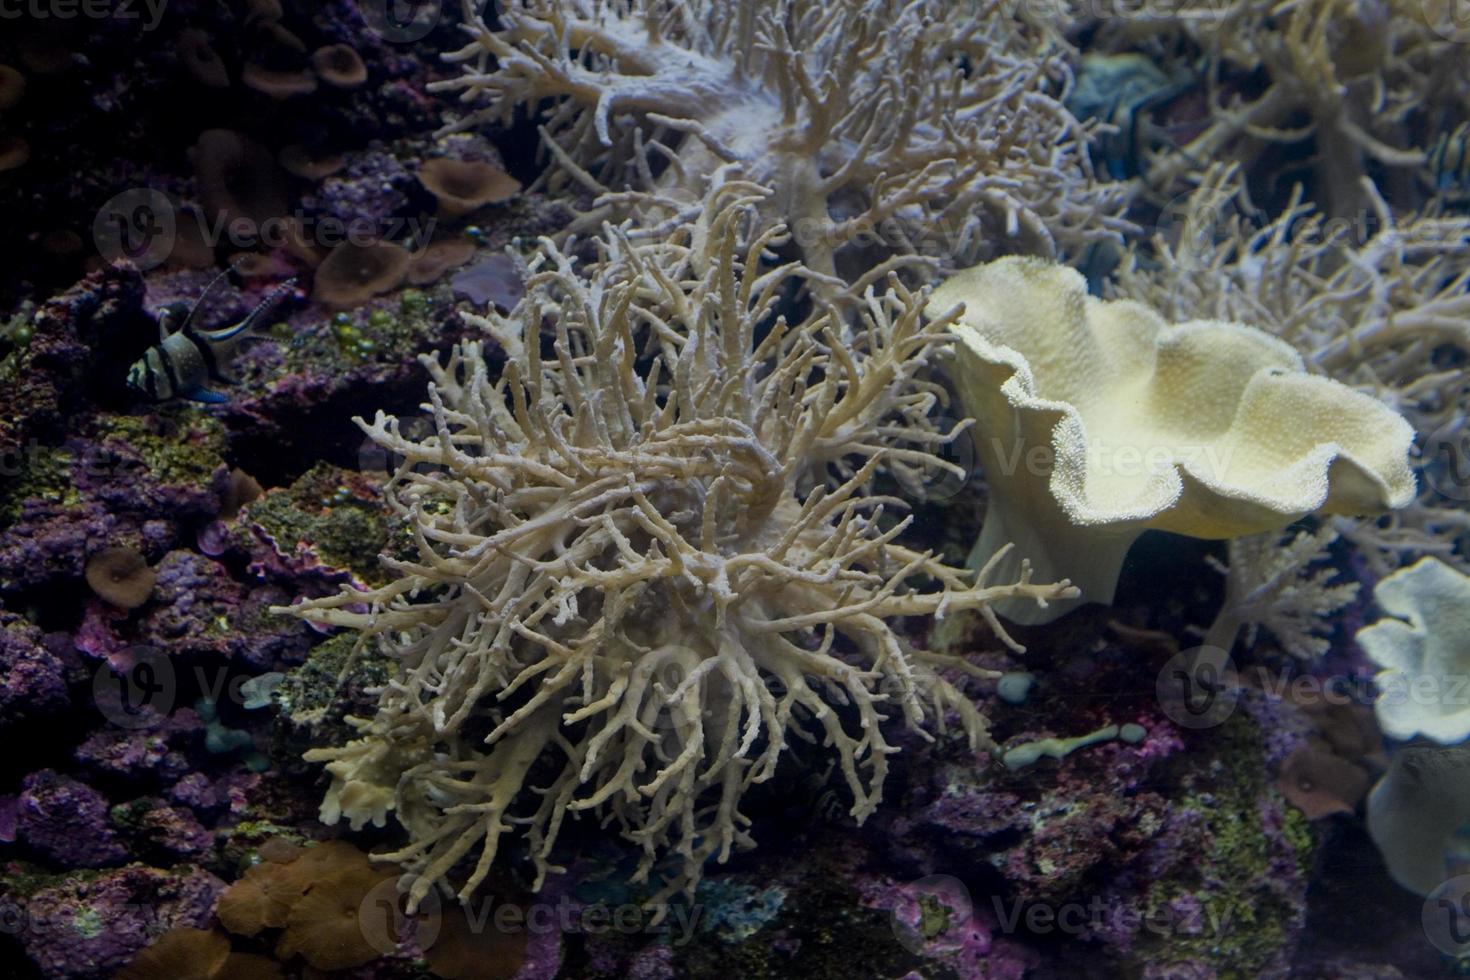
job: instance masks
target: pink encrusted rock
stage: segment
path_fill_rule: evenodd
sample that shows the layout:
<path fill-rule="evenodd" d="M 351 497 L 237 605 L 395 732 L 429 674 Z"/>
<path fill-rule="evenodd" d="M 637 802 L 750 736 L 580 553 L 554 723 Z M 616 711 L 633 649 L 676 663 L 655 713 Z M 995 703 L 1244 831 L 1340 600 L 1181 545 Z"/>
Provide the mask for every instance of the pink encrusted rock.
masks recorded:
<path fill-rule="evenodd" d="M 20 841 L 50 862 L 68 868 L 97 868 L 122 862 L 129 854 L 108 821 L 108 801 L 100 792 L 84 783 L 51 770 L 42 770 L 27 776 L 23 782 L 18 806 L 17 829 Z"/>
<path fill-rule="evenodd" d="M 179 927 L 205 928 L 224 882 L 196 866 L 184 865 L 165 871 L 136 863 L 95 876 L 69 876 L 40 889 L 26 899 L 24 920 L 17 938 L 42 975 L 55 980 L 104 980 L 110 978 L 138 952 L 168 930 Z"/>

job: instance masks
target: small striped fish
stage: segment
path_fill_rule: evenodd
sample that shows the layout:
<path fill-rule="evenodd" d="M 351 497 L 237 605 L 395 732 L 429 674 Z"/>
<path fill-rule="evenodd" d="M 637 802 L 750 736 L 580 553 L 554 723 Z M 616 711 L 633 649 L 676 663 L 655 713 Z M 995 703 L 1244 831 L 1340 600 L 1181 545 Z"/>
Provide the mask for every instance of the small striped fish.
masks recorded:
<path fill-rule="evenodd" d="M 225 371 L 239 343 L 246 341 L 268 314 L 295 286 L 296 279 L 287 280 L 275 289 L 242 320 L 231 326 L 214 330 L 201 330 L 192 326 L 193 317 L 208 294 L 231 270 L 226 270 L 212 282 L 192 308 L 183 303 L 170 304 L 159 315 L 160 341 L 130 367 L 127 377 L 128 385 L 157 403 L 179 397 L 206 403 L 220 403 L 227 400 L 226 396 L 210 388 L 209 383 L 231 384 L 236 380 Z"/>
<path fill-rule="evenodd" d="M 1441 133 L 1428 150 L 1428 168 L 1438 190 L 1445 192 L 1457 192 L 1470 195 L 1470 123 L 1462 123 L 1449 134 Z"/>

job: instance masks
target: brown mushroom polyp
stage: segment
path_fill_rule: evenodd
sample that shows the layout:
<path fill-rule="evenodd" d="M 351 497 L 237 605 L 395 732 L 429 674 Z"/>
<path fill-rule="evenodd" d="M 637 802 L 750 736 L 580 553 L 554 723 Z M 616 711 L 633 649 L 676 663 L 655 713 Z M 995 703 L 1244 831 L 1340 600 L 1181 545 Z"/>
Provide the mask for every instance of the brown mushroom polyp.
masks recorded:
<path fill-rule="evenodd" d="M 465 241 L 448 240 L 432 243 L 413 255 L 407 278 L 410 284 L 417 286 L 429 285 L 437 281 L 451 269 L 464 265 L 474 256 L 476 249 L 472 243 Z"/>
<path fill-rule="evenodd" d="M 0 136 L 0 173 L 18 169 L 29 161 L 31 154 L 29 144 L 19 136 Z"/>
<path fill-rule="evenodd" d="M 241 133 L 224 129 L 213 129 L 202 132 L 192 152 L 198 194 L 207 214 L 216 221 L 232 222 L 244 218 L 258 230 L 266 221 L 285 215 L 289 206 L 282 175 L 271 153 L 265 147 Z"/>
<path fill-rule="evenodd" d="M 286 68 L 276 68 L 252 63 L 244 66 L 242 73 L 242 80 L 248 88 L 276 99 L 285 99 L 294 96 L 311 94 L 317 90 L 317 79 L 313 74 L 302 69 Z"/>
<path fill-rule="evenodd" d="M 313 294 L 315 301 L 334 309 L 347 309 L 360 305 L 375 296 L 393 289 L 402 282 L 410 264 L 410 254 L 406 249 L 388 242 L 356 243 L 349 241 L 334 249 L 316 271 Z"/>
<path fill-rule="evenodd" d="M 520 183 L 500 168 L 486 162 L 438 158 L 425 162 L 418 171 L 418 180 L 437 200 L 441 216 L 448 218 L 462 217 L 490 204 L 506 201 L 518 193 L 521 187 Z"/>
<path fill-rule="evenodd" d="M 319 49 L 312 54 L 312 64 L 321 80 L 327 84 L 337 88 L 348 89 L 359 87 L 367 81 L 368 73 L 366 66 L 357 51 L 347 44 L 334 44 Z"/>
<path fill-rule="evenodd" d="M 109 603 L 120 608 L 131 610 L 143 605 L 151 595 L 156 581 L 156 573 L 141 554 L 131 547 L 116 546 L 102 550 L 88 559 L 84 572 L 86 580 L 96 594 Z"/>
<path fill-rule="evenodd" d="M 340 153 L 301 144 L 292 144 L 283 148 L 278 156 L 281 166 L 289 173 L 304 180 L 319 181 L 338 172 L 345 166 L 346 158 Z"/>
<path fill-rule="evenodd" d="M 211 88 L 225 88 L 229 86 L 228 71 L 206 33 L 196 29 L 187 29 L 180 32 L 177 49 L 180 61 L 186 69 L 199 83 Z"/>

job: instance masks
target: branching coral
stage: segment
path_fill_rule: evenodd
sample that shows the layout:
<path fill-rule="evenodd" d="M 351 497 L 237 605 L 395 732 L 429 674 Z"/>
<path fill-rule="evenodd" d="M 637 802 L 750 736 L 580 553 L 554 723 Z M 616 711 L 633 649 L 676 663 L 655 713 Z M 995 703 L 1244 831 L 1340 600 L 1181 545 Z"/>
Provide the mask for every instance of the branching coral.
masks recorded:
<path fill-rule="evenodd" d="M 574 229 L 595 229 L 611 207 L 641 202 L 677 215 L 702 199 L 705 183 L 725 165 L 738 165 L 743 177 L 775 191 L 762 205 L 767 219 L 785 221 L 807 266 L 825 276 L 844 276 L 857 295 L 895 268 L 931 258 L 962 263 L 1018 250 L 1052 256 L 1117 236 L 1124 186 L 1095 181 L 1085 151 L 1086 133 L 1058 100 L 1065 68 L 1044 38 L 1009 16 L 1007 5 L 898 0 L 842 0 L 821 4 L 776 0 L 635 0 L 514 0 L 498 9 L 499 30 L 489 27 L 472 0 L 464 0 L 470 44 L 446 57 L 464 65 L 464 75 L 433 87 L 485 105 L 459 122 L 460 127 L 510 119 L 516 111 L 554 100 L 542 134 L 561 166 L 552 186 L 574 181 L 603 199 Z"/>
<path fill-rule="evenodd" d="M 1322 656 L 1331 645 L 1319 632 L 1331 628 L 1331 615 L 1353 600 L 1358 592 L 1357 582 L 1338 582 L 1339 569 L 1318 564 L 1338 535 L 1329 527 L 1313 532 L 1300 532 L 1284 543 L 1280 533 L 1272 532 L 1233 539 L 1228 543 L 1228 566 L 1207 557 L 1207 561 L 1228 578 L 1224 606 L 1206 633 L 1205 644 L 1229 652 L 1243 629 L 1247 645 L 1252 645 L 1261 626 L 1273 633 L 1287 652 L 1303 660 Z"/>
<path fill-rule="evenodd" d="M 1167 6 L 1167 13 L 1145 11 L 1104 26 L 1097 45 L 1127 47 L 1151 43 L 1172 46 L 1183 38 L 1200 51 L 1208 70 L 1204 85 L 1208 125 L 1183 147 L 1157 153 L 1144 171 L 1153 186 L 1164 189 L 1201 168 L 1200 161 L 1229 160 L 1254 172 L 1255 163 L 1269 161 L 1275 147 L 1310 146 L 1312 156 L 1303 163 L 1315 175 L 1316 197 L 1330 215 L 1343 216 L 1369 211 L 1372 203 L 1360 180 L 1372 170 L 1390 169 L 1406 178 L 1425 163 L 1426 149 L 1436 134 L 1449 131 L 1470 107 L 1470 55 L 1451 4 L 1414 0 L 1279 0 L 1273 4 L 1246 0 L 1187 0 Z M 1067 26 L 1082 30 L 1085 21 L 1069 17 Z M 1091 5 L 1064 3 L 1074 14 Z"/>
<path fill-rule="evenodd" d="M 823 739 L 837 756 L 859 820 L 878 806 L 891 752 L 883 724 L 889 715 L 942 728 L 952 714 L 973 749 L 992 748 L 979 712 L 938 670 L 950 667 L 992 677 L 958 659 L 922 650 L 887 621 L 976 609 L 1005 637 L 988 606 L 1002 598 L 1046 603 L 1074 593 L 1066 584 L 990 584 L 898 542 L 909 523 L 890 516 L 898 501 L 871 491 L 880 470 L 913 489 L 947 465 L 931 453 L 958 432 L 940 433 L 928 417 L 943 391 L 920 377 L 937 356 L 951 318 L 923 319 L 924 297 L 893 281 L 885 294 L 870 293 L 853 323 L 824 307 L 791 324 L 778 311 L 802 266 L 764 266 L 762 254 L 784 229 L 750 230 L 760 198 L 734 183 L 715 192 L 701 220 L 649 243 L 610 229 L 600 259 L 581 276 L 568 256 L 546 241 L 515 317 L 482 320 L 510 353 L 496 381 L 477 341 L 458 347 L 444 364 L 428 357 L 432 433 L 413 439 L 399 420 L 381 415 L 364 429 L 402 464 L 388 487 L 391 504 L 415 531 L 418 560 L 395 564 L 401 578 L 383 588 L 304 603 L 292 609 L 316 622 L 359 629 L 401 664 L 358 741 L 309 753 L 334 775 L 322 816 L 382 824 L 391 810 L 410 833 L 408 846 L 383 857 L 409 866 L 414 903 L 477 847 L 480 854 L 460 893 L 467 897 L 486 876 L 508 830 L 524 828 L 541 884 L 566 815 L 599 810 L 643 849 L 638 881 L 669 851 L 682 860 L 661 895 L 693 887 L 706 860 L 751 843 L 738 805 L 747 787 L 771 776 L 790 738 Z M 542 318 L 556 337 L 543 351 Z"/>

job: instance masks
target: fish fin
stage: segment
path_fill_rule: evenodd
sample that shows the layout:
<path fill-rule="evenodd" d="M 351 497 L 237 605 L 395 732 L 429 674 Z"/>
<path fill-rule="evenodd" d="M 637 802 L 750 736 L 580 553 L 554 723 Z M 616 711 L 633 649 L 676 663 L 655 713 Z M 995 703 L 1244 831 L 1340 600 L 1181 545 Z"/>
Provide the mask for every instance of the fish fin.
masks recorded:
<path fill-rule="evenodd" d="M 192 309 L 187 304 L 180 302 L 175 302 L 167 305 L 160 310 L 156 319 L 159 331 L 160 345 L 174 332 L 187 326 L 188 320 L 192 313 Z"/>
<path fill-rule="evenodd" d="M 243 319 L 236 325 L 221 330 L 208 332 L 206 336 L 214 343 L 224 343 L 258 327 L 263 323 L 267 315 L 288 296 L 297 284 L 297 280 L 293 277 L 280 284 L 270 293 Z"/>
<path fill-rule="evenodd" d="M 185 398 L 192 401 L 208 404 L 221 404 L 230 400 L 225 395 L 202 386 L 198 386 L 182 393 Z"/>

